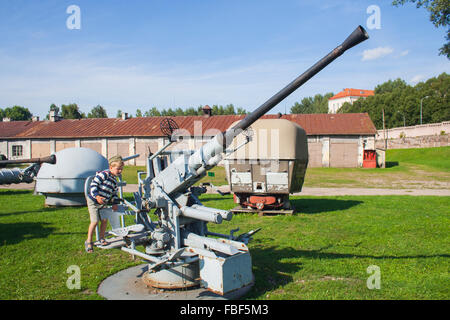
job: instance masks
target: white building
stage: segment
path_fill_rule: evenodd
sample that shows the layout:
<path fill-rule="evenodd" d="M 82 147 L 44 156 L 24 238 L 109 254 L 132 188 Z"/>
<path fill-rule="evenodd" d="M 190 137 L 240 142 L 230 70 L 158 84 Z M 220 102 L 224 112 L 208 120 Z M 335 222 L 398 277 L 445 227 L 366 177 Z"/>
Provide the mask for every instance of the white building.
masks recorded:
<path fill-rule="evenodd" d="M 335 114 L 345 102 L 349 102 L 351 105 L 355 101 L 361 98 L 365 98 L 369 96 L 373 96 L 375 91 L 371 90 L 356 89 L 350 88 L 345 88 L 345 89 L 332 97 L 328 101 L 328 113 Z"/>

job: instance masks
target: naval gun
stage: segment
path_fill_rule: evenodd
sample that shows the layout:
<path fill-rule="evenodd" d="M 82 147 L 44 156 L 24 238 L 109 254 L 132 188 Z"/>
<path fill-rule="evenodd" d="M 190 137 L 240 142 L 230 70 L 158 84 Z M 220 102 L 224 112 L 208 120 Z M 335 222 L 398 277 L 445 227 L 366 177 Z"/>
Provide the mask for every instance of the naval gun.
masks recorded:
<path fill-rule="evenodd" d="M 40 158 L 23 159 L 7 160 L 0 160 L 0 167 L 5 166 L 9 164 L 21 164 L 28 163 L 32 164 L 25 168 L 5 168 L 0 170 L 0 184 L 9 184 L 28 183 L 32 183 L 37 175 L 43 163 L 56 164 L 56 155 L 49 155 L 51 156 Z"/>
<path fill-rule="evenodd" d="M 251 238 L 259 229 L 235 236 L 238 229 L 230 231 L 230 235 L 214 233 L 208 230 L 208 223 L 220 224 L 225 220 L 229 221 L 233 218 L 231 211 L 206 207 L 199 201 L 199 195 L 206 191 L 200 187 L 193 186 L 220 162 L 235 137 L 250 128 L 252 124 L 347 50 L 368 38 L 368 33 L 359 25 L 344 42 L 235 125 L 224 132 L 218 134 L 194 152 L 187 152 L 168 162 L 163 161 L 163 152 L 173 143 L 172 139 L 158 151 L 147 158 L 147 171 L 138 173 L 139 189 L 134 195 L 134 203 L 124 200 L 125 207 L 136 214 L 135 225 L 112 230 L 113 234 L 124 240 L 117 245 L 124 251 L 148 261 L 148 270 L 142 277 L 145 283 L 158 288 L 186 288 L 199 285 L 221 295 L 252 286 L 253 280 L 251 258 L 247 245 Z M 162 131 L 172 133 L 178 126 L 169 118 L 161 127 Z M 158 221 L 152 221 L 149 214 L 153 209 Z M 135 249 L 139 245 L 145 246 L 145 252 Z M 110 247 L 115 246 L 112 240 Z"/>

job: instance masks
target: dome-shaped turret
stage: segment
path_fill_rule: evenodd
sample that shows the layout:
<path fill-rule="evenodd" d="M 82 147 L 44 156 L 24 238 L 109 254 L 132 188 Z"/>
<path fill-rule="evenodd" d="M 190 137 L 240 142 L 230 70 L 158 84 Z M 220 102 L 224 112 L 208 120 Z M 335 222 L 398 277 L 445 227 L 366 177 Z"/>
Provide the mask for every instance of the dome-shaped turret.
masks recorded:
<path fill-rule="evenodd" d="M 100 171 L 108 169 L 108 163 L 107 159 L 92 149 L 84 148 L 67 148 L 55 153 L 56 159 L 56 164 L 43 163 L 36 178 L 35 192 L 46 195 L 45 205 L 50 206 L 81 206 L 86 204 L 84 193 L 84 185 L 86 178 Z"/>

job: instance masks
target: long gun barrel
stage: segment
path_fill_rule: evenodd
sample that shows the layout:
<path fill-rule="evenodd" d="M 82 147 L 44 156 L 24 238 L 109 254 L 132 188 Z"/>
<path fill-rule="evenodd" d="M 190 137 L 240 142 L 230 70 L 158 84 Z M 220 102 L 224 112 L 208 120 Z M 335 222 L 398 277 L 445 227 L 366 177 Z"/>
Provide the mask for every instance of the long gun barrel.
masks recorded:
<path fill-rule="evenodd" d="M 222 158 L 222 153 L 232 142 L 234 138 L 293 92 L 333 61 L 340 56 L 347 50 L 369 38 L 368 34 L 363 27 L 358 26 L 343 43 L 331 51 L 331 52 L 294 80 L 284 88 L 247 116 L 233 127 L 222 133 L 217 135 L 198 150 L 187 159 L 183 157 L 179 157 L 170 165 L 157 175 L 153 181 L 156 185 L 161 187 L 164 191 L 168 195 L 185 190 L 203 177 L 206 171 L 217 165 Z"/>
<path fill-rule="evenodd" d="M 56 162 L 56 156 L 54 155 L 49 155 L 51 156 L 40 158 L 23 159 L 11 160 L 4 160 L 0 161 L 0 164 L 14 164 L 31 163 L 35 163 L 40 164 L 44 163 L 55 164 Z"/>
<path fill-rule="evenodd" d="M 358 26 L 354 31 L 341 45 L 337 47 L 302 74 L 285 87 L 250 114 L 232 128 L 225 133 L 225 142 L 229 145 L 235 136 L 241 132 L 241 131 L 246 129 L 258 119 L 274 107 L 311 78 L 333 61 L 340 56 L 347 50 L 360 43 L 370 38 L 362 26 Z"/>
<path fill-rule="evenodd" d="M 13 164 L 31 163 L 31 165 L 24 169 L 18 168 L 12 168 L 0 169 L 0 184 L 8 184 L 29 183 L 33 182 L 35 177 L 40 169 L 40 165 L 43 163 L 56 164 L 56 155 L 49 155 L 51 156 L 40 158 L 23 159 L 13 160 L 4 160 L 0 161 L 0 165 Z"/>

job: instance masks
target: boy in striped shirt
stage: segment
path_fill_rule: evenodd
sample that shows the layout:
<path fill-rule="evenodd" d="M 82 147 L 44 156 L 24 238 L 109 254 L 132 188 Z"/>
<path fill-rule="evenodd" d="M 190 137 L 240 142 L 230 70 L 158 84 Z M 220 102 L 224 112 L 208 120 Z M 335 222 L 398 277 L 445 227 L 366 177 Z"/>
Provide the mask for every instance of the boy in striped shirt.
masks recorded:
<path fill-rule="evenodd" d="M 109 161 L 109 170 L 98 172 L 92 180 L 89 190 L 89 194 L 86 198 L 91 221 L 89 226 L 87 239 L 85 245 L 86 252 L 92 252 L 93 248 L 92 235 L 100 219 L 99 210 L 106 207 L 108 204 L 112 204 L 113 211 L 117 211 L 117 204 L 114 202 L 118 200 L 117 191 L 117 182 L 116 178 L 122 173 L 124 163 L 120 156 L 113 156 Z M 102 246 L 108 244 L 104 237 L 108 221 L 106 219 L 102 219 L 100 227 L 100 243 Z"/>

